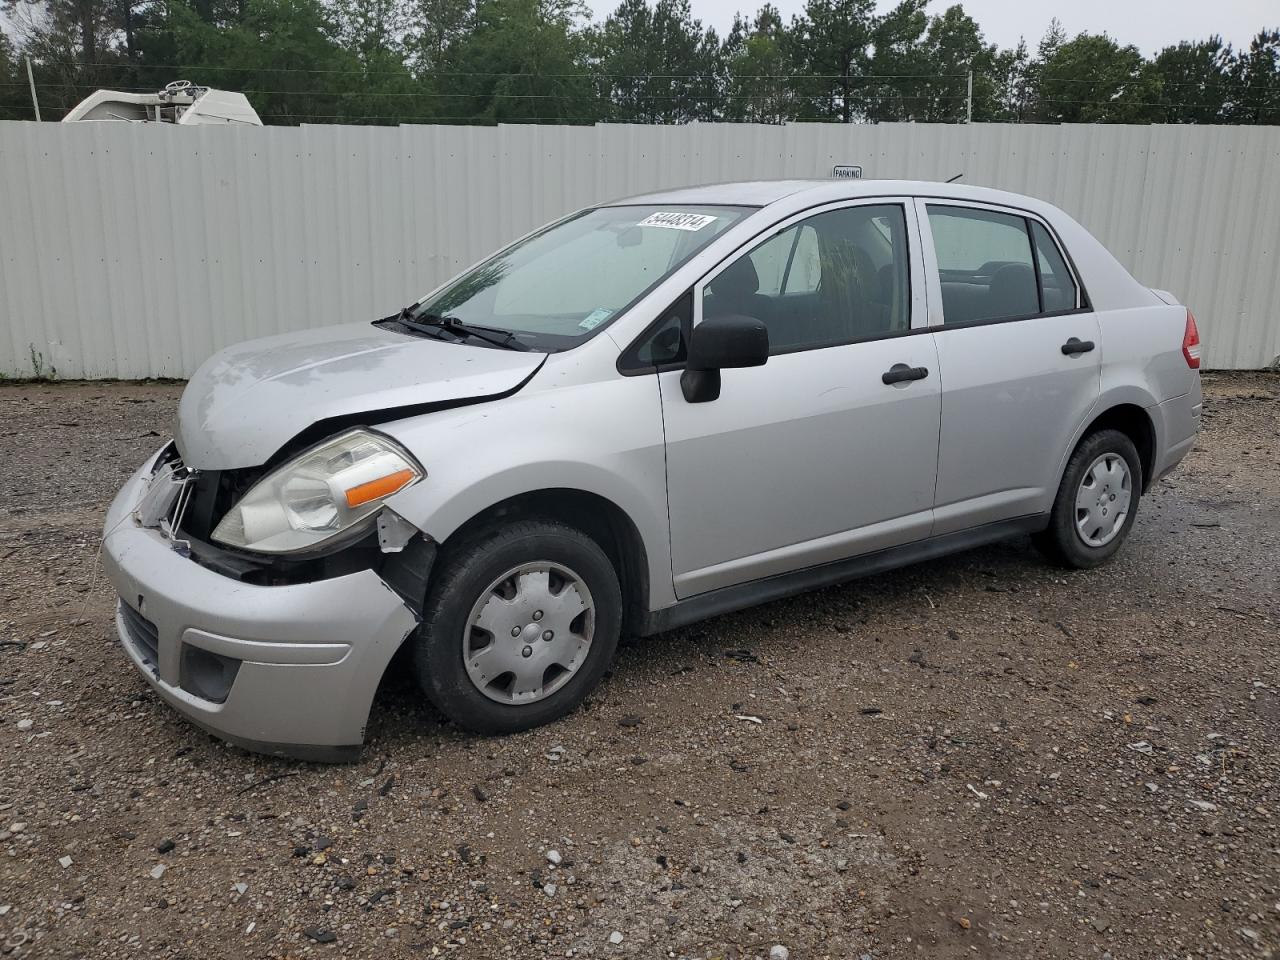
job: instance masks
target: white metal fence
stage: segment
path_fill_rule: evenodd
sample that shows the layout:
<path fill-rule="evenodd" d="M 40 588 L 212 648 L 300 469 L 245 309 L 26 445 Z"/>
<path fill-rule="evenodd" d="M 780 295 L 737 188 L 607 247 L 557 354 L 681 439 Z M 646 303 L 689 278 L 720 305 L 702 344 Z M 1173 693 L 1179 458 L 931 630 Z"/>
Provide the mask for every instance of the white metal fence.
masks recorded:
<path fill-rule="evenodd" d="M 1082 221 L 1146 284 L 1172 291 L 1196 310 L 1211 368 L 1258 368 L 1273 362 L 1280 350 L 1280 127 L 949 125 L 786 125 L 399 127 L 324 126 L 235 128 L 0 122 L 0 375 L 52 374 L 68 378 L 187 376 L 214 350 L 246 338 L 304 327 L 385 316 L 505 241 L 565 212 L 591 203 L 661 187 L 740 179 L 827 176 L 835 163 L 861 164 L 867 177 L 962 179 L 1046 198 Z"/>

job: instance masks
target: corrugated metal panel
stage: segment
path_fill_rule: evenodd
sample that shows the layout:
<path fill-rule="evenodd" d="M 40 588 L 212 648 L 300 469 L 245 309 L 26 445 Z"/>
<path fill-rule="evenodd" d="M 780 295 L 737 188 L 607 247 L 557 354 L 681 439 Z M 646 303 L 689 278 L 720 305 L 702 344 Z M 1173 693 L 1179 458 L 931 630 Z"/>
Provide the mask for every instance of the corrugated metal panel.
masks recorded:
<path fill-rule="evenodd" d="M 1280 269 L 1280 127 L 832 124 L 640 126 L 361 127 L 231 128 L 4 122 L 0 135 L 0 373 L 16 377 L 56 369 L 58 377 L 186 376 L 216 349 L 249 337 L 388 314 L 503 243 L 555 217 L 590 203 L 671 186 L 741 179 L 826 176 L 835 163 L 860 163 L 868 177 L 949 178 L 1040 196 L 1062 207 L 1091 229 L 1142 282 L 1172 291 L 1196 310 L 1206 342 L 1206 364 L 1218 368 L 1264 367 L 1280 355 Z"/>

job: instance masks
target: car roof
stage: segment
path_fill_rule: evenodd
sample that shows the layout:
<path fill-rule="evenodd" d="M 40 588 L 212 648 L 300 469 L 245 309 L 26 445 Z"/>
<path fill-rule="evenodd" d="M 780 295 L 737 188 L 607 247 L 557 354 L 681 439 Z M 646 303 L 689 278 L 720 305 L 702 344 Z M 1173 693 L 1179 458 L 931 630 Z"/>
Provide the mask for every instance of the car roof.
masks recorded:
<path fill-rule="evenodd" d="M 877 179 L 810 179 L 806 180 L 771 180 L 732 182 L 686 187 L 629 197 L 614 203 L 642 205 L 742 205 L 762 207 L 805 193 L 804 200 L 815 204 L 864 197 L 889 196 L 918 196 L 966 200 L 1032 209 L 1047 207 L 1042 201 L 1009 192 L 964 184 L 933 181 Z"/>

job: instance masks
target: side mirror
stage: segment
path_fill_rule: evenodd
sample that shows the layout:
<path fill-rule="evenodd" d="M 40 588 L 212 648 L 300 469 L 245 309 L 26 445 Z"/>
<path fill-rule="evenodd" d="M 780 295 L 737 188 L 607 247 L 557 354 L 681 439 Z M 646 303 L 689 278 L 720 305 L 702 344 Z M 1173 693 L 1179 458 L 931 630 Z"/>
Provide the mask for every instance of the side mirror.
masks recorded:
<path fill-rule="evenodd" d="M 717 399 L 721 392 L 721 369 L 760 366 L 768 361 L 770 347 L 767 327 L 760 319 L 742 315 L 726 315 L 705 320 L 693 328 L 690 338 L 686 367 L 681 377 L 681 388 L 686 401 L 690 403 L 708 402 Z"/>

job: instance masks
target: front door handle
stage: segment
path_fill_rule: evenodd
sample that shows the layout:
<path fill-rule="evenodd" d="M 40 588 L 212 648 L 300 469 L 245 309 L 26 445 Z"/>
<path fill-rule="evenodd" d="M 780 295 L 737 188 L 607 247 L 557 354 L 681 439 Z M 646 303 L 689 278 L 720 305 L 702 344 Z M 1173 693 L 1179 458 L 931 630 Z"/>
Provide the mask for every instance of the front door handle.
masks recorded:
<path fill-rule="evenodd" d="M 923 379 L 927 377 L 929 372 L 926 367 L 912 367 L 903 363 L 896 363 L 890 369 L 882 374 L 882 382 L 887 385 Z"/>
<path fill-rule="evenodd" d="M 1094 349 L 1095 345 L 1093 341 L 1083 341 L 1075 337 L 1071 337 L 1061 347 L 1061 353 L 1068 356 L 1072 356 L 1090 352 Z"/>

